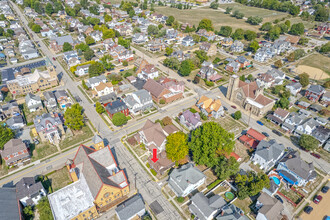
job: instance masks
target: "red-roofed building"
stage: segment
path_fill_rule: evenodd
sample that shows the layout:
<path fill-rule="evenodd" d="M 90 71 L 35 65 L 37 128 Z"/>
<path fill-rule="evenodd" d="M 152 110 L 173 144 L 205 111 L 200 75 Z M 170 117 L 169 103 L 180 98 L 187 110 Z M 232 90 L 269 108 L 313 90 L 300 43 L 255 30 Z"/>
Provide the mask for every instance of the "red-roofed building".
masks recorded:
<path fill-rule="evenodd" d="M 242 135 L 239 139 L 239 141 L 243 144 L 248 147 L 256 148 L 256 147 L 260 141 L 266 139 L 266 136 L 265 136 L 259 132 L 251 128 L 250 128 L 245 135 Z"/>
<path fill-rule="evenodd" d="M 241 161 L 241 157 L 237 154 L 235 152 L 231 152 L 229 155 L 225 155 L 225 156 L 228 160 L 230 157 L 234 157 L 236 160 L 236 161 L 240 162 Z"/>

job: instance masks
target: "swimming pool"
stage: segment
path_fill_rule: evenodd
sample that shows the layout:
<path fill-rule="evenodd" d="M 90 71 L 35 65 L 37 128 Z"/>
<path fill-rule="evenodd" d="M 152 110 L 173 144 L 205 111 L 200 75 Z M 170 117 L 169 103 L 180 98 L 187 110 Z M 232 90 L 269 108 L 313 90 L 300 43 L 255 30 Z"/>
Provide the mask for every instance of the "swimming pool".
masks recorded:
<path fill-rule="evenodd" d="M 276 185 L 279 185 L 280 184 L 280 180 L 275 176 L 271 176 L 273 177 L 270 177 L 270 179 L 273 179 Z"/>

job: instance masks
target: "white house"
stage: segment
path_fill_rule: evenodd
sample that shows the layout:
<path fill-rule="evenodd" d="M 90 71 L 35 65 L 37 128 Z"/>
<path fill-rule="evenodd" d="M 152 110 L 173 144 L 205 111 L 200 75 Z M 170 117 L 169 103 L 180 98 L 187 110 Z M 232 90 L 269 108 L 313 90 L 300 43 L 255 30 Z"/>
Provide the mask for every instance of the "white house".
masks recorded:
<path fill-rule="evenodd" d="M 158 69 L 152 64 L 150 64 L 146 65 L 142 70 L 141 73 L 140 73 L 137 75 L 139 78 L 147 80 L 148 79 L 153 79 L 158 77 L 159 75 Z"/>
<path fill-rule="evenodd" d="M 301 91 L 302 87 L 302 85 L 298 82 L 293 82 L 287 85 L 286 86 L 287 89 L 289 89 L 290 93 L 295 96 Z"/>
<path fill-rule="evenodd" d="M 299 136 L 303 134 L 311 135 L 311 134 L 313 131 L 319 124 L 314 118 L 310 118 L 306 120 L 306 121 L 299 125 L 297 127 L 295 130 L 294 134 L 298 136 Z"/>
<path fill-rule="evenodd" d="M 141 111 L 143 111 L 153 106 L 153 101 L 151 96 L 149 92 L 144 89 L 143 89 L 127 95 L 124 99 L 124 101 L 128 107 L 130 112 L 130 113 L 137 114 Z"/>
<path fill-rule="evenodd" d="M 205 182 L 206 176 L 198 169 L 193 166 L 193 164 L 189 163 L 184 165 L 179 168 L 173 170 L 169 176 L 168 184 L 175 194 L 179 197 L 184 197 L 188 195 L 195 190 Z"/>
<path fill-rule="evenodd" d="M 104 75 L 100 75 L 100 76 L 93 77 L 88 79 L 87 81 L 86 79 L 86 84 L 89 88 L 93 89 L 101 83 L 101 82 L 106 83 L 107 81 L 106 77 Z"/>
<path fill-rule="evenodd" d="M 105 82 L 100 82 L 98 86 L 95 86 L 93 92 L 92 91 L 94 97 L 95 96 L 100 97 L 106 95 L 107 95 L 113 92 L 114 92 L 113 86 L 111 82 L 103 83 Z"/>
<path fill-rule="evenodd" d="M 38 182 L 35 181 L 34 177 L 23 177 L 18 183 L 17 181 L 16 187 L 17 197 L 18 199 L 24 207 L 27 206 L 32 206 L 37 205 L 39 200 L 44 196 L 46 196 L 46 192 L 42 185 L 40 181 Z"/>
<path fill-rule="evenodd" d="M 83 76 L 88 74 L 88 72 L 90 64 L 85 64 L 87 65 L 78 66 L 76 69 L 75 74 L 78 76 Z"/>
<path fill-rule="evenodd" d="M 43 107 L 41 99 L 39 96 L 29 93 L 28 93 L 25 98 L 25 102 L 26 102 L 28 109 L 29 107 L 30 112 L 33 112 L 38 110 L 43 109 Z"/>

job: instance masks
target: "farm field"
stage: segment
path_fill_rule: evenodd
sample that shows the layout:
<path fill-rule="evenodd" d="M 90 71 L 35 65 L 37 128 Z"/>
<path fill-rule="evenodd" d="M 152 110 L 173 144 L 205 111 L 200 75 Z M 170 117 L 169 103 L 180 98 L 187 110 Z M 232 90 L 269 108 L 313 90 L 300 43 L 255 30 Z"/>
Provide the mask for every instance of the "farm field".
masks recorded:
<path fill-rule="evenodd" d="M 312 78 L 317 80 L 329 78 L 330 72 L 330 67 L 329 62 L 330 64 L 330 58 L 320 54 L 313 54 L 311 55 L 306 57 L 298 62 L 296 72 L 299 73 L 306 72 Z"/>
<path fill-rule="evenodd" d="M 253 26 L 247 23 L 242 19 L 237 19 L 230 16 L 218 10 L 214 10 L 209 8 L 200 8 L 188 10 L 180 10 L 175 8 L 165 7 L 155 7 L 156 12 L 160 13 L 167 16 L 173 15 L 178 21 L 184 23 L 188 23 L 196 26 L 197 27 L 201 19 L 206 18 L 212 20 L 215 30 L 219 30 L 221 26 L 226 26 L 226 25 L 230 26 L 234 29 L 241 28 L 245 30 L 247 29 L 255 31 L 258 31 L 258 26 Z"/>
<path fill-rule="evenodd" d="M 273 21 L 276 19 L 281 19 L 287 17 L 288 15 L 287 13 L 271 10 L 254 7 L 246 6 L 241 4 L 235 3 L 231 4 L 220 4 L 219 7 L 223 9 L 226 9 L 227 7 L 231 7 L 233 8 L 232 12 L 233 12 L 237 10 L 241 12 L 246 16 L 244 17 L 255 16 L 259 16 L 263 18 L 263 23 L 271 21 Z"/>

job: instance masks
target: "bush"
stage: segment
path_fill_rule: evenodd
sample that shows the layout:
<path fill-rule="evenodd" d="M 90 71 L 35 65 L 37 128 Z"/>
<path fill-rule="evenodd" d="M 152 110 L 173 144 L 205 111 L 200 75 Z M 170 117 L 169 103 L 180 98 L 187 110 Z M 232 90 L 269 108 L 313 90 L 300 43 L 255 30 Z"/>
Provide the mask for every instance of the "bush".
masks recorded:
<path fill-rule="evenodd" d="M 201 113 L 199 113 L 202 120 L 207 120 L 208 119 L 207 116 L 200 112 Z"/>
<path fill-rule="evenodd" d="M 112 118 L 112 121 L 115 126 L 120 126 L 127 123 L 127 118 L 124 113 L 118 112 L 119 113 L 115 113 Z"/>
<path fill-rule="evenodd" d="M 197 112 L 194 108 L 190 108 L 190 112 L 195 113 Z"/>
<path fill-rule="evenodd" d="M 157 172 L 155 170 L 151 169 L 150 168 L 151 173 L 155 176 L 157 175 Z"/>
<path fill-rule="evenodd" d="M 237 120 L 241 119 L 242 116 L 240 111 L 236 111 L 233 115 L 233 117 L 236 121 Z"/>
<path fill-rule="evenodd" d="M 218 179 L 216 180 L 207 186 L 207 190 L 208 188 L 209 190 L 213 188 L 221 182 L 221 181 L 222 180 Z"/>
<path fill-rule="evenodd" d="M 177 202 L 181 203 L 184 202 L 185 198 L 183 197 L 178 197 L 176 198 Z"/>
<path fill-rule="evenodd" d="M 150 164 L 148 163 L 145 165 L 149 168 L 150 168 Z"/>
<path fill-rule="evenodd" d="M 213 86 L 214 86 L 214 82 L 210 81 L 205 81 L 205 84 L 210 87 Z"/>
<path fill-rule="evenodd" d="M 163 99 L 162 98 L 159 102 L 159 104 L 165 104 L 165 100 Z"/>

